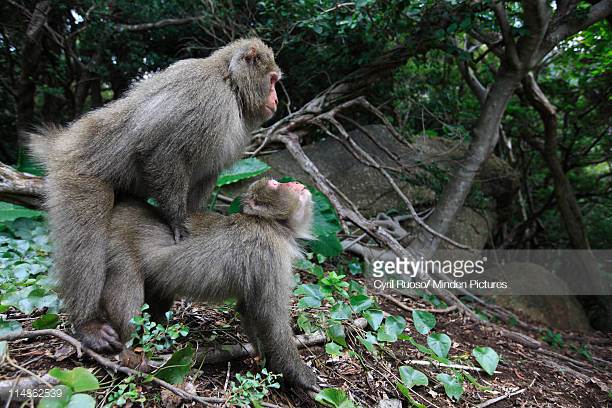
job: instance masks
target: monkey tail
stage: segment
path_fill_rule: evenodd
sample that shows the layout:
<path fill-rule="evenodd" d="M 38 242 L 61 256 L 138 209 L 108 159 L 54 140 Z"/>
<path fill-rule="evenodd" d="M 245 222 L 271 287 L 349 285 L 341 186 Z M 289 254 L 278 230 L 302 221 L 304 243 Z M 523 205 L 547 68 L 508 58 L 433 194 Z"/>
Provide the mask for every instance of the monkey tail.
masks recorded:
<path fill-rule="evenodd" d="M 24 132 L 25 139 L 27 140 L 27 149 L 29 154 L 34 160 L 48 169 L 50 162 L 54 156 L 53 151 L 54 145 L 59 136 L 64 130 L 61 126 L 55 125 L 43 125 L 45 126 L 40 126 L 29 132 Z"/>

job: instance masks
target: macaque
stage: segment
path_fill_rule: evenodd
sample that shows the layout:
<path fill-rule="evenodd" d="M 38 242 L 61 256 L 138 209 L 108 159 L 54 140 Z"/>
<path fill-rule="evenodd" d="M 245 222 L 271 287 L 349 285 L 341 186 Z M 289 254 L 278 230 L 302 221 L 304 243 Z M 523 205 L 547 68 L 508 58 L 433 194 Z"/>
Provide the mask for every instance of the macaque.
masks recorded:
<path fill-rule="evenodd" d="M 184 297 L 194 301 L 221 302 L 228 298 L 235 298 L 244 331 L 272 371 L 282 373 L 285 382 L 310 390 L 317 390 L 316 376 L 301 360 L 292 338 L 288 306 L 292 283 L 292 263 L 301 253 L 297 239 L 311 239 L 312 203 L 310 192 L 300 182 L 280 183 L 274 180 L 262 179 L 251 185 L 241 198 L 242 213 L 225 216 L 220 214 L 199 212 L 187 217 L 190 236 L 175 244 L 173 235 L 153 208 L 145 203 L 130 201 L 118 204 L 112 213 L 110 238 L 107 264 L 108 270 L 102 298 L 102 306 L 109 321 L 118 333 L 122 342 L 129 340 L 133 328 L 129 320 L 139 313 L 144 302 L 148 303 L 153 316 L 159 318 L 171 305 L 175 298 Z"/>
<path fill-rule="evenodd" d="M 110 235 L 110 217 L 117 198 L 124 196 L 156 199 L 162 216 L 176 243 L 189 234 L 186 219 L 188 215 L 201 207 L 204 199 L 208 197 L 220 172 L 238 159 L 249 141 L 250 132 L 272 117 L 277 107 L 276 83 L 281 77 L 281 71 L 275 62 L 272 50 L 258 39 L 241 39 L 221 48 L 207 58 L 183 60 L 134 84 L 125 96 L 83 116 L 66 127 L 49 126 L 29 135 L 31 153 L 47 170 L 45 193 L 54 248 L 54 263 L 59 279 L 59 288 L 78 337 L 84 345 L 97 351 L 107 351 L 117 346 L 118 337 L 114 330 L 100 319 L 100 299 L 105 280 L 107 242 Z"/>

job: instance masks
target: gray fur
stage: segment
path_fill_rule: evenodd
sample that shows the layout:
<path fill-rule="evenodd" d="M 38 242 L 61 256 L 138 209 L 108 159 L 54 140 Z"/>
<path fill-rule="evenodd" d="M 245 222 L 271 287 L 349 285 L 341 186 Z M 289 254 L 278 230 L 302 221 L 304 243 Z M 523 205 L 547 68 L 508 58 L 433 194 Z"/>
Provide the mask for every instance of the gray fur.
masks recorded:
<path fill-rule="evenodd" d="M 177 241 L 189 233 L 184 223 L 188 214 L 200 208 L 204 199 L 208 197 L 220 172 L 238 159 L 249 141 L 250 132 L 270 116 L 264 107 L 266 95 L 271 93 L 270 80 L 271 71 L 280 75 L 271 50 L 257 38 L 233 42 L 204 59 L 190 59 L 177 62 L 166 69 L 134 84 L 124 97 L 86 115 L 66 127 L 46 127 L 30 135 L 30 151 L 47 168 L 46 201 L 54 246 L 54 258 L 64 302 L 77 332 L 89 347 L 99 348 L 99 344 L 90 344 L 86 335 L 88 322 L 97 322 L 100 318 L 99 302 L 105 279 L 105 257 L 110 225 L 110 215 L 117 196 L 154 197 L 158 202 L 164 219 L 172 230 Z M 257 52 L 257 60 L 248 60 L 242 55 Z"/>
<path fill-rule="evenodd" d="M 311 227 L 312 205 L 309 192 L 302 201 L 296 200 L 296 194 L 285 185 L 271 192 L 262 180 L 252 185 L 247 194 L 258 204 L 258 215 L 241 214 L 227 215 L 197 213 L 189 217 L 190 236 L 176 245 L 170 232 L 151 207 L 135 201 L 119 204 L 113 212 L 108 266 L 109 270 L 102 300 L 110 322 L 118 331 L 122 342 L 128 340 L 133 329 L 128 320 L 138 314 L 145 300 L 160 312 L 156 296 L 164 300 L 185 297 L 195 301 L 218 302 L 235 297 L 245 332 L 273 371 L 281 372 L 288 383 L 310 389 L 316 389 L 316 378 L 311 370 L 303 364 L 292 340 L 292 332 L 289 322 L 289 300 L 292 284 L 292 263 L 301 253 L 296 239 L 307 235 Z M 267 193 L 269 201 L 258 199 Z"/>

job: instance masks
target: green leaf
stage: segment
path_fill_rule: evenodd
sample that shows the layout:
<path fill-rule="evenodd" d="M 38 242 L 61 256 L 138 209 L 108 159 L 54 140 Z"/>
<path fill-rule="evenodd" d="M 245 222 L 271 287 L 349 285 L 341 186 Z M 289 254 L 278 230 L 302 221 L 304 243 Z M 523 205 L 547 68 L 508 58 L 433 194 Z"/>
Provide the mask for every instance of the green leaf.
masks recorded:
<path fill-rule="evenodd" d="M 436 320 L 434 315 L 430 312 L 413 310 L 412 315 L 413 319 L 413 323 L 415 327 L 418 332 L 424 335 L 428 334 L 430 330 L 434 328 L 436 324 Z"/>
<path fill-rule="evenodd" d="M 257 176 L 270 169 L 270 166 L 256 158 L 246 158 L 238 161 L 230 168 L 221 173 L 216 182 L 216 186 L 219 187 Z"/>
<path fill-rule="evenodd" d="M 63 408 L 67 407 L 70 400 L 74 392 L 68 386 L 64 385 L 59 385 L 50 389 L 50 393 L 52 392 L 54 393 L 49 395 L 55 395 L 55 397 L 49 397 L 41 399 L 38 404 L 38 408 Z"/>
<path fill-rule="evenodd" d="M 443 333 L 432 333 L 427 337 L 427 341 L 428 345 L 434 352 L 438 357 L 443 357 L 443 358 L 447 357 L 449 351 L 451 347 L 451 342 L 452 344 L 451 338 L 447 335 Z"/>
<path fill-rule="evenodd" d="M 384 313 L 380 310 L 374 310 L 370 309 L 363 312 L 362 314 L 372 328 L 374 330 L 378 330 L 382 322 L 384 317 Z"/>
<path fill-rule="evenodd" d="M 56 314 L 47 313 L 40 317 L 31 324 L 33 328 L 38 330 L 43 329 L 51 329 L 56 327 L 59 323 L 59 316 Z"/>
<path fill-rule="evenodd" d="M 25 218 L 38 218 L 42 216 L 44 212 L 36 210 L 29 209 L 25 207 L 5 202 L 0 202 L 0 222 L 12 221 L 22 217 Z"/>
<path fill-rule="evenodd" d="M 368 296 L 364 295 L 357 295 L 350 297 L 350 302 L 351 306 L 356 313 L 359 313 L 370 308 L 373 304 L 373 303 L 372 299 Z"/>
<path fill-rule="evenodd" d="M 86 394 L 78 393 L 80 394 L 75 394 L 71 397 L 69 402 L 67 408 L 96 408 L 96 400 L 91 396 Z"/>
<path fill-rule="evenodd" d="M 344 391 L 340 389 L 336 388 L 325 388 L 316 395 L 315 400 L 325 406 L 335 408 L 355 408 L 355 404 L 349 399 Z"/>
<path fill-rule="evenodd" d="M 319 300 L 323 300 L 324 296 L 321 292 L 321 286 L 314 284 L 302 284 L 297 287 L 294 292 L 295 295 L 303 295 L 307 296 L 312 297 Z"/>
<path fill-rule="evenodd" d="M 489 375 L 493 375 L 497 366 L 499 362 L 499 357 L 497 353 L 493 349 L 489 347 L 484 347 L 480 346 L 473 349 L 472 354 L 476 359 L 480 365 Z"/>
<path fill-rule="evenodd" d="M 447 396 L 456 402 L 460 401 L 460 398 L 464 391 L 463 386 L 453 377 L 447 374 L 437 374 L 436 379 L 444 385 L 445 392 Z"/>
<path fill-rule="evenodd" d="M 411 394 L 409 389 L 401 383 L 396 383 L 396 386 L 398 390 L 403 394 L 410 403 L 412 407 L 419 408 L 426 408 L 426 406 L 415 401 Z"/>
<path fill-rule="evenodd" d="M 342 251 L 342 246 L 338 238 L 335 234 L 329 234 L 327 235 L 317 235 L 317 240 L 310 241 L 309 245 L 312 250 L 317 253 L 323 255 L 327 257 L 334 257 L 339 255 Z"/>
<path fill-rule="evenodd" d="M 321 302 L 320 300 L 310 296 L 308 296 L 301 298 L 298 302 L 298 308 L 304 309 L 311 308 L 317 308 L 321 306 Z"/>
<path fill-rule="evenodd" d="M 420 371 L 413 368 L 409 366 L 400 366 L 399 369 L 400 376 L 404 385 L 408 388 L 412 388 L 413 386 L 417 386 L 421 385 L 425 386 L 428 385 L 428 379 L 425 374 Z"/>
<path fill-rule="evenodd" d="M 49 375 L 57 379 L 60 383 L 69 387 L 75 392 L 94 391 L 100 388 L 97 378 L 88 370 L 82 367 L 77 367 L 71 370 L 64 370 L 56 367 L 49 370 Z"/>
<path fill-rule="evenodd" d="M 330 342 L 325 345 L 325 349 L 326 353 L 332 356 L 341 356 L 343 347 L 334 342 Z"/>
<path fill-rule="evenodd" d="M 330 313 L 330 317 L 335 320 L 345 320 L 349 319 L 352 314 L 352 310 L 350 306 L 343 302 L 339 302 L 331 308 Z"/>
<path fill-rule="evenodd" d="M 180 384 L 184 382 L 184 377 L 188 374 L 192 364 L 194 351 L 190 344 L 175 352 L 171 357 L 160 369 L 155 372 L 154 376 L 173 384 Z"/>
<path fill-rule="evenodd" d="M 385 321 L 385 325 L 388 333 L 392 333 L 396 336 L 399 336 L 404 330 L 406 326 L 406 320 L 401 316 L 393 316 L 391 315 L 386 317 Z"/>
<path fill-rule="evenodd" d="M 360 260 L 354 259 L 348 263 L 348 268 L 351 275 L 361 275 L 363 272 L 363 268 L 361 262 L 358 261 Z"/>
<path fill-rule="evenodd" d="M 374 352 L 375 348 L 374 349 L 374 345 L 378 343 L 377 339 L 372 332 L 368 331 L 366 332 L 365 333 L 365 337 L 357 336 L 357 338 L 366 348 L 369 352 Z"/>
<path fill-rule="evenodd" d="M 22 330 L 22 326 L 20 322 L 16 321 L 5 321 L 1 319 L 0 320 L 0 336 L 5 336 L 11 334 L 16 334 L 21 332 Z"/>
<path fill-rule="evenodd" d="M 346 347 L 347 346 L 344 329 L 343 325 L 338 323 L 334 323 L 329 326 L 326 332 L 328 337 L 334 342 Z"/>
<path fill-rule="evenodd" d="M 234 198 L 230 205 L 228 209 L 228 213 L 231 214 L 235 214 L 240 212 L 242 208 L 242 205 L 240 197 L 235 197 L 237 198 Z"/>

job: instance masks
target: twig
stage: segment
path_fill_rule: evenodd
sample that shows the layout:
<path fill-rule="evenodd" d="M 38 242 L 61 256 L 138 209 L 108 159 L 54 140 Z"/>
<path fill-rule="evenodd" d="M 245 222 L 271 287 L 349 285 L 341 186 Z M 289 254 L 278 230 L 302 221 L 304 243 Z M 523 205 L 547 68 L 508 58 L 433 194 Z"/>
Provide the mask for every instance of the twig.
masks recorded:
<path fill-rule="evenodd" d="M 443 309 L 427 308 L 412 308 L 403 303 L 392 296 L 381 292 L 375 294 L 384 298 L 388 300 L 393 303 L 400 308 L 406 311 L 424 311 L 432 313 L 443 314 L 452 312 L 458 309 L 456 305 L 453 305 Z"/>
<path fill-rule="evenodd" d="M 108 359 L 88 348 L 83 346 L 77 339 L 59 330 L 53 329 L 44 329 L 33 331 L 24 331 L 16 333 L 12 333 L 4 336 L 0 336 L 0 341 L 11 341 L 19 339 L 29 339 L 44 336 L 53 336 L 61 339 L 73 346 L 77 351 L 79 357 L 84 353 L 93 359 L 102 366 L 115 372 L 120 372 L 126 375 L 131 375 L 143 378 L 148 374 L 126 367 L 122 366 Z M 222 404 L 226 402 L 223 398 L 202 397 L 192 394 L 158 378 L 152 377 L 151 381 L 160 386 L 167 389 L 187 401 L 195 401 L 201 403 L 206 406 L 215 406 L 212 404 Z"/>
<path fill-rule="evenodd" d="M 423 366 L 428 366 L 441 367 L 459 369 L 470 371 L 484 372 L 484 370 L 480 368 L 476 367 L 458 364 L 447 364 L 435 361 L 434 362 L 430 361 L 422 360 L 406 360 L 406 364 L 411 364 Z M 494 371 L 494 373 L 498 374 L 502 373 L 499 371 Z"/>
<path fill-rule="evenodd" d="M 503 395 L 492 399 L 490 399 L 476 406 L 475 408 L 484 408 L 495 404 L 498 402 L 508 398 L 514 396 L 524 393 L 526 390 L 526 388 L 523 388 L 523 389 Z"/>

